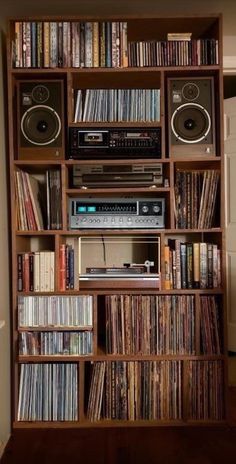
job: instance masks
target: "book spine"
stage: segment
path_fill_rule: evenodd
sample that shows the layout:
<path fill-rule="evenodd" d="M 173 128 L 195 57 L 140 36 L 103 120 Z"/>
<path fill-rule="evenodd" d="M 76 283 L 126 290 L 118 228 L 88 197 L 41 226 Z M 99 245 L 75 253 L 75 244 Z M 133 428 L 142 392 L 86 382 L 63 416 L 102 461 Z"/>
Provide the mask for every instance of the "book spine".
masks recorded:
<path fill-rule="evenodd" d="M 33 257 L 34 265 L 33 263 L 34 269 L 34 290 L 35 292 L 39 292 L 40 290 L 40 252 L 35 252 Z"/>
<path fill-rule="evenodd" d="M 61 244 L 63 245 L 60 245 L 59 260 L 59 291 L 65 291 L 66 289 L 66 263 L 65 248 L 65 244 Z"/>
<path fill-rule="evenodd" d="M 32 22 L 30 23 L 31 27 L 31 67 L 33 68 L 37 67 L 37 35 L 36 22 Z"/>
<path fill-rule="evenodd" d="M 29 255 L 29 291 L 34 291 L 34 255 L 35 254 L 31 253 Z"/>
<path fill-rule="evenodd" d="M 166 290 L 168 290 L 171 288 L 170 283 L 170 271 L 171 273 L 170 266 L 170 250 L 169 246 L 165 246 L 164 251 L 165 268 L 165 272 L 164 285 Z"/>
<path fill-rule="evenodd" d="M 90 22 L 86 22 L 85 25 L 85 67 L 92 67 L 93 61 L 93 46 L 92 27 L 92 23 Z"/>
<path fill-rule="evenodd" d="M 23 271 L 23 255 L 19 253 L 17 256 L 17 289 L 20 293 L 21 292 L 24 290 L 23 283 L 24 276 Z"/>
<path fill-rule="evenodd" d="M 39 291 L 42 292 L 46 291 L 45 272 L 45 253 L 46 252 L 43 251 L 39 252 L 39 280 L 40 282 Z"/>
<path fill-rule="evenodd" d="M 99 23 L 97 22 L 93 22 L 93 66 L 95 67 L 99 67 Z"/>
<path fill-rule="evenodd" d="M 43 23 L 43 49 L 44 63 L 44 67 L 47 68 L 49 67 L 50 63 L 50 27 L 49 22 L 45 21 Z"/>
<path fill-rule="evenodd" d="M 49 290 L 52 292 L 54 291 L 55 287 L 55 252 L 50 252 L 49 272 L 49 276 L 50 286 Z"/>
<path fill-rule="evenodd" d="M 186 244 L 187 260 L 187 288 L 192 289 L 193 287 L 193 245 L 192 243 L 188 243 Z"/>
<path fill-rule="evenodd" d="M 193 246 L 193 284 L 195 289 L 201 288 L 200 287 L 200 243 L 194 243 Z"/>
<path fill-rule="evenodd" d="M 43 40 L 43 24 L 42 22 L 38 22 L 36 23 L 37 37 L 37 67 L 40 68 L 44 66 L 44 59 Z"/>
<path fill-rule="evenodd" d="M 181 269 L 181 288 L 186 289 L 187 287 L 187 256 L 186 247 L 186 243 L 181 243 L 180 246 L 180 251 Z"/>

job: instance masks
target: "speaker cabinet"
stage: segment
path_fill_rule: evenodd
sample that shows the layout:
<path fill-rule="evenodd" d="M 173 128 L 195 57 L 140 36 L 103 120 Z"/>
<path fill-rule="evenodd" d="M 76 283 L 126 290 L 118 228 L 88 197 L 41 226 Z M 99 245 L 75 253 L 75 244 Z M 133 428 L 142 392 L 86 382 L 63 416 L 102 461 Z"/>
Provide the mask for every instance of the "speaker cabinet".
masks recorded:
<path fill-rule="evenodd" d="M 64 85 L 63 80 L 53 80 L 47 81 L 31 80 L 17 81 L 17 110 L 18 154 L 18 159 L 59 159 L 64 157 L 64 148 L 65 144 L 64 129 L 65 124 L 64 117 Z"/>
<path fill-rule="evenodd" d="M 216 155 L 215 130 L 214 92 L 214 81 L 213 77 L 199 77 L 197 78 L 168 78 L 167 86 L 168 96 L 168 125 L 169 157 L 181 156 L 190 157 L 192 156 L 203 155 L 209 156 Z"/>

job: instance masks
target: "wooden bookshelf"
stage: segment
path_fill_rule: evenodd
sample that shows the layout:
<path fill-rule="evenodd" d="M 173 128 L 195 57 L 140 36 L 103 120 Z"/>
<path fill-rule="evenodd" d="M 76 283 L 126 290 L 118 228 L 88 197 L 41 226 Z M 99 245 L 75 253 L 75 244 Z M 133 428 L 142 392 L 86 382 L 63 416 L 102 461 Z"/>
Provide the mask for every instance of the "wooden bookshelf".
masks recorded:
<path fill-rule="evenodd" d="M 124 17 L 23 17 L 10 19 L 7 38 L 8 80 L 9 171 L 11 194 L 12 312 L 12 381 L 13 385 L 12 406 L 13 428 L 107 427 L 209 425 L 224 424 L 227 420 L 227 331 L 225 277 L 225 231 L 223 129 L 222 19 L 220 15 L 177 17 L 138 17 L 132 15 Z M 160 260 L 159 279 L 118 279 L 83 280 L 73 273 L 73 288 L 68 276 L 62 274 L 68 288 L 61 289 L 62 252 L 73 243 L 82 255 L 84 240 L 114 240 L 116 236 L 124 243 L 130 236 L 134 241 L 141 240 L 142 257 L 148 249 L 154 262 Z M 172 154 L 168 84 L 173 79 L 183 78 L 190 82 L 210 78 L 214 84 L 211 120 L 211 131 L 215 146 L 213 154 L 201 152 L 198 143 L 189 143 L 189 153 Z M 135 229 L 70 229 L 68 221 L 69 211 L 69 198 L 83 199 L 130 198 L 165 199 L 165 228 Z M 77 90 L 81 90 L 84 96 L 87 89 L 160 89 L 159 116 L 155 121 L 101 121 L 74 122 Z M 68 130 L 73 129 L 156 129 L 161 131 L 161 148 L 160 157 L 144 155 L 92 157 L 88 154 L 70 160 Z M 108 335 L 113 341 L 115 330 L 122 339 L 118 318 L 112 325 L 108 318 L 107 305 L 115 295 L 120 302 L 127 294 L 130 302 L 141 297 L 144 306 L 158 301 L 148 320 L 139 315 L 146 328 L 141 330 L 139 338 L 147 338 L 150 332 L 154 338 L 152 322 L 161 331 L 166 331 L 170 351 L 157 352 L 113 353 L 108 352 Z M 30 89 L 21 101 L 20 84 L 46 84 L 59 81 L 62 85 L 61 106 L 59 111 L 61 143 L 59 156 L 39 143 L 22 143 L 23 119 L 27 110 L 35 105 Z M 218 250 L 218 285 L 194 289 L 190 277 L 186 288 L 176 287 L 166 288 L 166 249 L 171 239 L 172 243 L 208 244 Z M 71 180 L 74 166 L 120 166 L 141 165 L 145 164 L 150 166 L 157 162 L 163 169 L 163 181 L 161 185 L 100 187 L 75 188 Z M 219 184 L 203 187 L 216 195 L 216 212 L 209 227 L 177 227 L 176 197 L 178 171 L 185 172 L 182 190 L 183 196 L 177 205 L 181 214 L 190 207 L 190 190 L 186 180 L 189 172 L 219 172 Z M 106 28 L 106 35 L 97 36 L 101 63 L 94 67 L 95 55 L 85 58 L 92 60 L 87 68 L 75 65 L 63 56 L 69 47 L 66 36 L 55 35 L 64 27 L 72 48 L 80 51 L 80 60 L 87 47 L 97 47 L 96 37 L 90 45 L 80 28 L 80 36 L 72 37 L 72 23 L 89 24 L 95 32 L 96 23 Z M 25 179 L 16 181 L 16 171 L 25 172 L 36 179 L 41 190 L 47 193 L 43 212 L 44 226 L 41 231 L 27 226 L 32 214 L 29 204 L 30 188 Z M 69 343 L 74 332 L 78 334 L 89 333 L 92 338 L 92 351 L 87 354 L 70 353 L 39 354 L 44 345 L 51 349 L 53 336 L 55 344 Z M 90 307 L 92 323 L 84 322 L 73 324 L 68 321 L 72 305 L 82 305 L 79 317 L 86 311 L 81 302 L 90 297 L 92 302 Z M 46 264 L 48 256 L 41 254 L 39 277 L 41 287 L 34 287 L 36 270 L 28 268 L 27 259 L 35 266 L 35 252 L 54 252 L 54 269 L 48 272 Z M 61 306 L 62 322 L 31 324 L 27 317 L 46 317 L 46 311 L 51 311 L 51 301 Z M 36 383 L 43 384 L 46 407 L 38 421 L 35 399 Z M 167 32 L 193 32 L 190 43 L 176 42 L 173 46 L 167 43 Z M 55 170 L 60 174 L 59 201 L 54 202 L 49 177 Z M 124 318 L 133 311 L 134 321 L 126 329 L 125 336 L 130 340 L 136 328 L 137 316 L 131 303 L 122 314 Z M 62 222 L 53 228 L 45 219 L 55 206 Z M 138 49 L 134 59 L 149 60 L 149 65 L 130 66 L 134 46 Z M 191 305 L 193 334 L 182 328 L 188 319 L 187 305 Z M 213 278 L 215 270 L 207 256 L 206 263 L 207 281 Z M 148 51 L 152 41 L 155 45 L 155 53 L 139 55 L 142 41 Z M 28 336 L 27 354 L 19 354 L 19 341 Z M 192 352 L 188 352 L 181 337 L 192 338 Z M 146 397 L 138 412 L 134 408 L 135 394 L 137 402 Z M 53 280 L 54 291 L 45 287 L 47 278 Z M 117 48 L 115 56 L 109 47 L 124 47 L 127 40 L 127 51 Z M 217 400 L 215 406 L 204 396 L 205 392 Z M 158 401 L 156 419 L 152 419 L 153 405 Z M 116 42 L 111 34 L 111 21 L 115 24 Z M 23 279 L 27 272 L 31 287 L 27 288 Z M 172 311 L 177 320 L 171 323 L 167 316 Z M 170 353 L 177 338 L 181 347 Z M 25 227 L 19 227 L 19 217 L 24 215 Z M 57 404 L 55 411 L 50 400 L 54 393 Z M 68 390 L 72 391 L 69 411 L 67 394 Z M 206 352 L 215 349 L 216 343 L 220 344 L 220 352 Z M 115 403 L 122 403 L 124 410 L 115 409 Z M 88 419 L 96 408 L 97 419 Z M 76 40 L 82 40 L 82 48 L 76 48 Z M 154 385 L 153 380 L 156 374 L 161 380 Z M 169 334 L 173 323 L 174 342 Z M 25 214 L 19 204 L 22 199 L 25 206 Z M 128 384 L 132 383 L 133 393 L 128 392 Z M 63 272 L 72 272 L 68 264 Z M 30 355 L 33 346 L 39 352 Z M 91 248 L 91 258 L 98 253 Z M 158 340 L 151 339 L 150 344 L 158 344 Z M 99 410 L 98 402 L 103 402 L 103 409 Z M 63 376 L 64 384 L 56 384 Z M 63 390 L 59 399 L 56 390 Z M 44 32 L 42 44 L 40 26 Z M 19 278 L 24 282 L 19 290 Z M 82 258 L 72 255 L 79 260 L 85 266 Z M 78 58 L 71 52 L 72 61 Z M 155 238 L 160 245 L 152 245 Z M 28 319 L 20 324 L 20 317 Z M 161 60 L 168 61 L 168 65 L 164 66 Z M 113 407 L 112 418 L 107 419 Z M 129 248 L 126 260 L 130 260 Z M 158 313 L 164 319 L 160 323 Z M 55 100 L 47 105 L 53 107 Z M 49 65 L 43 66 L 47 58 Z M 204 335 L 207 346 L 203 346 Z M 62 413 L 60 401 L 64 404 Z M 114 390 L 114 382 L 119 386 Z"/>

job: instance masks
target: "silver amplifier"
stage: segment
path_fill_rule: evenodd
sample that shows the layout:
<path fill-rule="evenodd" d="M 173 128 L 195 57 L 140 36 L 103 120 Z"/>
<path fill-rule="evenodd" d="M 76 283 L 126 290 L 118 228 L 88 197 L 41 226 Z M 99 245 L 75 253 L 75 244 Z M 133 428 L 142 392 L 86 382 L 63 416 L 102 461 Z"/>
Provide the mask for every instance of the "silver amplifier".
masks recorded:
<path fill-rule="evenodd" d="M 142 164 L 112 164 L 80 165 L 73 165 L 73 176 L 72 183 L 74 188 L 91 187 L 101 187 L 138 186 L 142 187 L 149 186 L 159 186 L 163 185 L 163 167 L 162 163 L 146 163 Z"/>
<path fill-rule="evenodd" d="M 69 225 L 70 229 L 140 229 L 165 228 L 164 220 L 165 212 L 165 199 L 161 198 L 148 199 L 146 198 L 137 199 L 131 198 L 112 198 L 108 199 L 98 198 L 94 199 L 90 198 L 69 198 Z"/>

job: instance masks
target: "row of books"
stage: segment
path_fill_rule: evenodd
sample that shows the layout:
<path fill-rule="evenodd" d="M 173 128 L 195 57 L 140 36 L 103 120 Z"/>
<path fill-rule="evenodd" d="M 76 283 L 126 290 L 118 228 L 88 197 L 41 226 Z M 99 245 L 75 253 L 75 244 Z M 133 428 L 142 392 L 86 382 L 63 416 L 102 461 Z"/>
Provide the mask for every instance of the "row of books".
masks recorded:
<path fill-rule="evenodd" d="M 85 355 L 92 354 L 93 348 L 92 349 L 93 335 L 91 331 L 75 332 L 61 332 L 23 332 L 19 333 L 19 355 Z"/>
<path fill-rule="evenodd" d="M 106 349 L 108 354 L 155 354 L 159 355 L 164 354 L 195 354 L 195 305 L 194 296 L 177 296 L 133 295 L 110 295 L 105 298 L 106 310 Z"/>
<path fill-rule="evenodd" d="M 201 304 L 200 309 L 200 324 L 201 346 L 201 352 L 208 355 L 212 355 L 215 354 L 220 355 L 222 352 L 223 341 L 222 338 L 222 330 L 219 329 L 222 327 L 222 312 L 220 309 L 217 299 L 213 296 L 201 296 L 200 299 Z"/>
<path fill-rule="evenodd" d="M 168 239 L 168 244 L 164 247 L 165 261 L 165 274 L 164 279 L 165 285 L 165 289 L 190 289 L 219 288 L 221 284 L 221 254 L 220 250 L 216 244 L 201 242 L 183 242 L 179 239 Z"/>
<path fill-rule="evenodd" d="M 51 251 L 39 251 L 37 252 L 30 252 L 18 253 L 17 258 L 17 290 L 20 292 L 26 292 L 31 291 L 35 292 L 54 291 L 55 277 L 55 252 Z"/>
<path fill-rule="evenodd" d="M 189 361 L 188 366 L 189 392 L 188 406 L 189 410 L 189 416 L 194 420 L 222 420 L 224 416 L 224 381 L 223 362 L 218 360 L 219 361 Z"/>
<path fill-rule="evenodd" d="M 218 40 L 211 38 L 213 39 L 200 39 L 184 40 L 150 41 L 128 42 L 128 65 L 134 67 L 139 67 L 150 66 L 154 67 L 163 66 L 188 66 L 211 65 L 218 65 L 219 61 Z"/>
<path fill-rule="evenodd" d="M 215 212 L 217 193 L 220 175 L 219 171 L 214 169 L 201 171 L 177 169 L 176 175 L 175 192 L 175 207 L 176 227 L 182 229 L 205 229 L 213 227 L 215 224 Z"/>
<path fill-rule="evenodd" d="M 18 412 L 18 421 L 74 421 L 78 420 L 78 368 L 77 364 L 22 364 L 20 374 Z"/>
<path fill-rule="evenodd" d="M 182 365 L 180 361 L 152 361 L 132 362 L 119 361 L 115 362 L 95 362 L 93 366 L 88 405 L 87 416 L 90 421 L 98 421 L 102 419 L 129 420 L 138 420 L 142 419 L 151 420 L 177 420 L 182 418 Z"/>
<path fill-rule="evenodd" d="M 127 42 L 127 22 L 96 22 L 40 21 L 29 21 L 15 22 L 15 23 L 15 37 L 12 46 L 12 50 L 13 66 L 17 68 L 38 68 L 73 67 L 77 68 L 82 67 L 128 67 Z"/>
<path fill-rule="evenodd" d="M 27 327 L 83 327 L 92 326 L 93 322 L 93 298 L 91 295 L 69 296 L 58 296 L 55 295 L 51 296 L 18 296 L 18 324 L 20 328 Z"/>
<path fill-rule="evenodd" d="M 19 170 L 15 172 L 16 211 L 17 209 L 17 228 L 21 231 L 35 230 L 52 229 L 62 229 L 61 197 L 61 178 L 59 170 L 47 170 L 44 176 L 32 175 L 23 171 Z"/>
<path fill-rule="evenodd" d="M 175 38 L 178 40 L 146 41 L 127 42 L 127 22 L 104 22 L 52 21 L 15 21 L 15 35 L 12 45 L 12 56 L 13 66 L 17 68 L 38 68 L 73 67 L 77 68 L 90 67 L 116 67 L 139 66 L 165 66 L 210 65 L 219 64 L 218 40 L 213 38 L 203 39 L 181 40 L 182 36 Z"/>
<path fill-rule="evenodd" d="M 160 89 L 137 89 L 87 89 L 84 91 L 78 89 L 75 106 L 74 122 L 108 122 L 126 122 L 130 121 L 135 122 L 156 122 L 160 121 Z"/>

